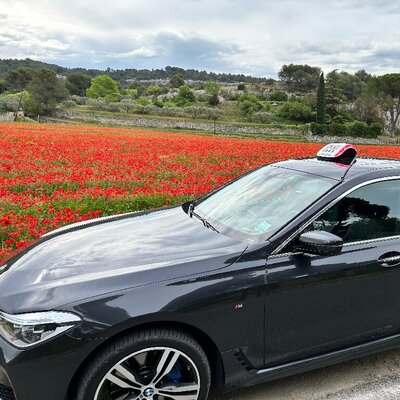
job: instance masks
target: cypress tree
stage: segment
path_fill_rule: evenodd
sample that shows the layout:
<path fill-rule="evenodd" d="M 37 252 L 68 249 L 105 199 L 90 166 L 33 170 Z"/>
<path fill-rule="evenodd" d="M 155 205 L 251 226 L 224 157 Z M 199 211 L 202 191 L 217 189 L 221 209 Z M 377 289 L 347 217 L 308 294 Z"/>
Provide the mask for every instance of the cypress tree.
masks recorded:
<path fill-rule="evenodd" d="M 325 122 L 325 82 L 324 75 L 325 74 L 321 73 L 318 85 L 317 98 L 317 107 L 316 122 L 320 124 L 324 124 Z"/>

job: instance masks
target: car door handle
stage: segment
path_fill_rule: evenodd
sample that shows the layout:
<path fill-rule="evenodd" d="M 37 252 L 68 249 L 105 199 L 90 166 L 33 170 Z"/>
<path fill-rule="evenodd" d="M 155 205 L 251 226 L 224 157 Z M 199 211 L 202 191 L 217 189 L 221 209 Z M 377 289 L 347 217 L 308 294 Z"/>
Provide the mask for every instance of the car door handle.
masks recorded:
<path fill-rule="evenodd" d="M 394 252 L 390 252 L 392 253 L 387 253 L 381 256 L 378 260 L 379 265 L 385 268 L 389 268 L 393 267 L 398 266 L 400 265 L 400 253 Z"/>

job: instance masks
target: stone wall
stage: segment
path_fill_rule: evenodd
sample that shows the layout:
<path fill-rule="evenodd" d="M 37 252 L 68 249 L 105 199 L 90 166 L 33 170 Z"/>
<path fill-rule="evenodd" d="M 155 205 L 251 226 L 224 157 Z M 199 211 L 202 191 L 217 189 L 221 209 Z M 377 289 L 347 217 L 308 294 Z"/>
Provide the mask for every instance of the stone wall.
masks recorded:
<path fill-rule="evenodd" d="M 0 121 L 3 122 L 10 122 L 14 121 L 14 118 L 15 116 L 13 112 L 8 112 L 6 113 L 0 113 Z"/>
<path fill-rule="evenodd" d="M 59 111 L 54 116 L 58 118 L 78 120 L 89 122 L 97 122 L 103 124 L 113 124 L 125 126 L 144 127 L 158 129 L 177 129 L 201 130 L 207 132 L 214 132 L 214 123 L 176 120 L 176 119 L 134 118 L 129 118 L 113 116 L 105 116 L 82 113 L 70 111 Z M 232 124 L 224 124 L 216 122 L 215 127 L 215 132 L 224 134 L 237 133 L 252 134 L 252 133 L 276 135 L 285 134 L 294 135 L 302 132 L 296 129 L 286 129 L 265 127 L 247 126 Z"/>

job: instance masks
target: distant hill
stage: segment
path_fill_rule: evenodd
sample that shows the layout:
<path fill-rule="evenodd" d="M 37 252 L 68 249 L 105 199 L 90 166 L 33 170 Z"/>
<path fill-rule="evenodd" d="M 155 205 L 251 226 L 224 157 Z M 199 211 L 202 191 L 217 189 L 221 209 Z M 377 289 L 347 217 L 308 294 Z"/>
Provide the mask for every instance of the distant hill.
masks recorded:
<path fill-rule="evenodd" d="M 73 72 L 81 72 L 93 77 L 104 74 L 110 75 L 115 80 L 124 86 L 128 80 L 158 80 L 169 79 L 177 73 L 181 73 L 185 80 L 202 81 L 212 80 L 224 83 L 235 83 L 239 82 L 248 83 L 256 83 L 267 80 L 263 78 L 249 76 L 242 74 L 218 73 L 204 71 L 200 71 L 193 69 L 184 69 L 177 67 L 168 66 L 163 69 L 154 69 L 150 70 L 144 69 L 140 70 L 134 69 L 115 70 L 108 68 L 106 70 L 79 68 L 68 68 L 53 64 L 36 61 L 28 58 L 23 60 L 13 59 L 0 59 L 0 79 L 4 78 L 8 71 L 21 67 L 40 68 L 48 68 L 53 70 L 58 74 L 67 76 Z"/>

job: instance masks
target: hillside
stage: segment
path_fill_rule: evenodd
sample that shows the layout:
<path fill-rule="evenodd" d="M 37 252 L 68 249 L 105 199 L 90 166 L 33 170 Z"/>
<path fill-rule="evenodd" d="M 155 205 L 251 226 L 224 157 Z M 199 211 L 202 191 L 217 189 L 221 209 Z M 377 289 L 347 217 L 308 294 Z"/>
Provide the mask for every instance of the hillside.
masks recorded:
<path fill-rule="evenodd" d="M 168 66 L 163 69 L 154 69 L 150 70 L 146 69 L 138 70 L 133 68 L 121 70 L 108 69 L 104 70 L 98 69 L 74 68 L 68 68 L 53 64 L 36 61 L 28 58 L 23 60 L 13 59 L 0 59 L 0 79 L 4 78 L 8 71 L 21 67 L 40 68 L 48 68 L 54 70 L 56 73 L 67 76 L 73 72 L 81 72 L 93 77 L 104 74 L 110 75 L 113 79 L 122 84 L 129 80 L 158 80 L 169 79 L 176 74 L 180 72 L 185 80 L 204 81 L 211 80 L 223 83 L 235 83 L 239 82 L 250 83 L 258 83 L 266 80 L 266 78 L 253 77 L 242 74 L 218 73 L 203 71 L 192 69 L 184 69 L 177 67 Z"/>

